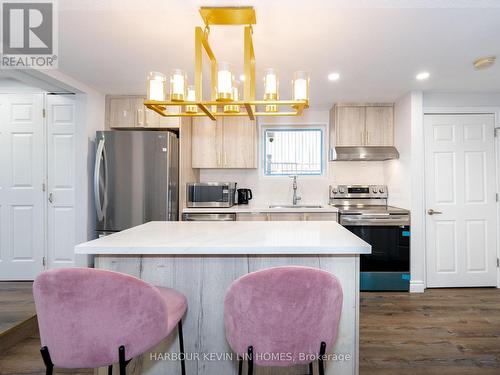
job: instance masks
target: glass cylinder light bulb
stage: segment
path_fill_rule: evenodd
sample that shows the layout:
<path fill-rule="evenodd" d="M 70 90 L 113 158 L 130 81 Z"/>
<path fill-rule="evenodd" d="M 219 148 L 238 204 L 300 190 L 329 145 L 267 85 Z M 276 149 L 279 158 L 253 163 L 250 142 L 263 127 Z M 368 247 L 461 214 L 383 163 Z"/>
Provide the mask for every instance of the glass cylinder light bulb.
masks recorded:
<path fill-rule="evenodd" d="M 173 69 L 170 78 L 170 97 L 172 101 L 184 101 L 187 96 L 187 78 L 186 74 L 183 70 L 179 69 Z"/>
<path fill-rule="evenodd" d="M 196 93 L 195 86 L 193 85 L 189 85 L 187 89 L 187 101 L 192 102 L 196 102 Z M 198 107 L 195 105 L 187 105 L 186 108 L 186 112 L 189 113 L 197 113 L 198 111 Z"/>
<path fill-rule="evenodd" d="M 167 87 L 166 82 L 167 78 L 165 74 L 158 72 L 150 71 L 147 77 L 147 99 L 157 101 L 165 101 L 167 97 Z"/>
<path fill-rule="evenodd" d="M 278 76 L 276 70 L 272 69 L 266 69 L 264 76 L 264 100 L 278 100 L 278 91 L 279 85 Z"/>
<path fill-rule="evenodd" d="M 293 76 L 293 100 L 302 100 L 309 101 L 309 77 L 307 73 L 303 71 L 296 71 Z"/>
<path fill-rule="evenodd" d="M 234 101 L 238 101 L 240 96 L 239 97 L 240 87 L 240 82 L 235 80 L 232 84 L 232 98 Z M 235 104 L 229 104 L 224 106 L 224 112 L 227 113 L 236 113 L 240 112 L 240 106 Z"/>
<path fill-rule="evenodd" d="M 230 64 L 225 62 L 221 62 L 218 64 L 217 85 L 217 100 L 222 101 L 231 101 L 232 97 L 233 75 L 230 68 Z"/>

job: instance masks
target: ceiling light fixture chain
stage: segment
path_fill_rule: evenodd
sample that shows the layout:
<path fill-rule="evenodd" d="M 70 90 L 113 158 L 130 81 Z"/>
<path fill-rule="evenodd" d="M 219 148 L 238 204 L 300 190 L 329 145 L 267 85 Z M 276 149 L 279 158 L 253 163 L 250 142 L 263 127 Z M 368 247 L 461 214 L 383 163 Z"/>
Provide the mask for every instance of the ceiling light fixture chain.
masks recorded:
<path fill-rule="evenodd" d="M 195 27 L 195 80 L 194 85 L 188 85 L 187 75 L 183 69 L 173 69 L 168 81 L 165 74 L 157 72 L 150 72 L 147 81 L 147 99 L 143 102 L 147 108 L 165 117 L 187 117 L 205 116 L 213 120 L 220 116 L 247 116 L 252 120 L 259 116 L 300 116 L 309 106 L 309 75 L 303 71 L 295 71 L 292 82 L 292 100 L 280 100 L 278 75 L 276 69 L 266 69 L 264 79 L 264 91 L 263 100 L 255 100 L 255 68 L 256 64 L 252 37 L 253 33 L 253 26 L 256 22 L 255 10 L 251 7 L 203 7 L 199 10 L 206 27 Z M 241 91 L 240 82 L 234 78 L 234 72 L 231 64 L 217 61 L 208 40 L 211 25 L 221 25 L 244 26 L 244 62 L 243 67 L 244 87 Z M 210 72 L 211 96 L 210 100 L 202 100 L 202 56 L 204 52 L 209 59 L 211 68 Z M 169 111 L 168 107 L 178 107 L 179 111 Z M 289 110 L 280 110 L 284 106 Z"/>

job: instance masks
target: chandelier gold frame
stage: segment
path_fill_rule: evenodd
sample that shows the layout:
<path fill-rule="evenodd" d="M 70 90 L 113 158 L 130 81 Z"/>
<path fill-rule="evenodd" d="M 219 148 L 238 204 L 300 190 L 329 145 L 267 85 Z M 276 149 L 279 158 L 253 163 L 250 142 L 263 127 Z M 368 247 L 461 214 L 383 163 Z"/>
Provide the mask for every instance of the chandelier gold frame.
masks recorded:
<path fill-rule="evenodd" d="M 309 106 L 308 100 L 255 100 L 255 57 L 252 36 L 252 25 L 256 24 L 255 10 L 251 7 L 200 7 L 200 14 L 205 23 L 205 28 L 195 27 L 195 95 L 196 101 L 167 101 L 145 100 L 143 105 L 164 117 L 207 117 L 215 121 L 218 116 L 247 116 L 252 120 L 261 116 L 300 116 Z M 235 100 L 224 101 L 216 100 L 217 94 L 217 60 L 209 44 L 208 38 L 211 25 L 245 25 L 244 30 L 244 84 L 243 100 Z M 211 100 L 205 102 L 202 97 L 202 75 L 203 53 L 204 51 L 210 60 L 210 66 Z M 224 112 L 220 110 L 225 106 L 239 106 L 245 110 L 241 112 Z M 185 106 L 197 106 L 201 111 L 193 113 L 185 111 Z M 182 107 L 180 112 L 173 112 L 166 110 L 170 107 L 178 107 Z M 265 111 L 266 106 L 274 106 L 275 111 Z M 285 107 L 292 109 L 287 111 L 280 108 Z"/>

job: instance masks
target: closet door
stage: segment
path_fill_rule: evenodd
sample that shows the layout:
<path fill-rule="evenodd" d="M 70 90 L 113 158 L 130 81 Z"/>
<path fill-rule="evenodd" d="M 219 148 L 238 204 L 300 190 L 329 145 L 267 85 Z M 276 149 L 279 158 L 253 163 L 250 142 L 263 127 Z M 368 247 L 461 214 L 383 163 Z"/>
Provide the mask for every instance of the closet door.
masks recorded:
<path fill-rule="evenodd" d="M 43 104 L 43 94 L 0 94 L 0 249 L 0 280 L 32 280 L 43 268 L 43 258 L 45 249 L 44 228 L 44 132 L 42 112 Z"/>
<path fill-rule="evenodd" d="M 76 240 L 75 188 L 75 104 L 72 96 L 66 95 L 47 95 L 46 105 L 47 109 L 47 168 L 48 184 L 47 197 L 48 201 L 47 205 L 48 209 L 47 214 L 48 220 L 47 231 L 47 260 L 49 268 L 74 266 L 74 248 Z"/>

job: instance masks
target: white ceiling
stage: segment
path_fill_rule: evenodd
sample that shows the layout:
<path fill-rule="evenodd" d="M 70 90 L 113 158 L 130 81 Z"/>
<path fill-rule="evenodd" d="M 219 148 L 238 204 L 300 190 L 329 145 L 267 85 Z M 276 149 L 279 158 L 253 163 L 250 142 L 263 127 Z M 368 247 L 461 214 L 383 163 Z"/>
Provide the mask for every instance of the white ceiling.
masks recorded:
<path fill-rule="evenodd" d="M 307 70 L 311 77 L 311 108 L 328 109 L 335 101 L 392 101 L 411 89 L 433 91 L 500 92 L 500 62 L 486 71 L 473 71 L 472 62 L 480 56 L 500 55 L 500 3 L 494 0 L 344 0 L 287 0 L 210 1 L 174 0 L 65 0 L 59 2 L 59 70 L 108 94 L 137 94 L 145 92 L 145 76 L 150 69 L 167 72 L 176 67 L 185 69 L 192 82 L 194 55 L 194 27 L 203 25 L 197 9 L 203 5 L 252 5 L 256 9 L 257 23 L 254 27 L 254 41 L 257 64 L 258 88 L 262 86 L 261 75 L 264 68 L 275 67 L 280 73 L 280 92 L 282 100 L 290 96 L 290 80 L 294 70 Z M 210 41 L 219 61 L 230 61 L 236 65 L 238 74 L 242 69 L 242 27 L 212 27 Z M 417 82 L 413 77 L 421 70 L 428 70 L 432 76 L 427 82 Z M 342 78 L 336 82 L 327 81 L 327 74 L 333 71 L 339 72 Z"/>

